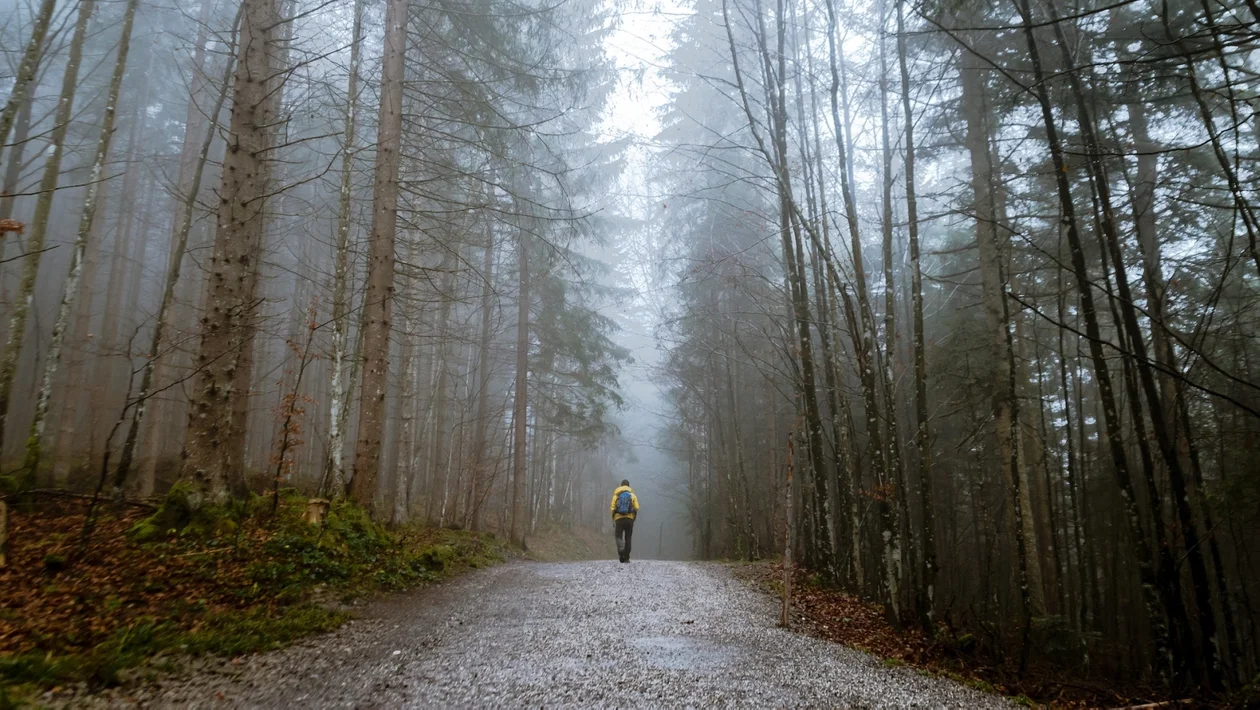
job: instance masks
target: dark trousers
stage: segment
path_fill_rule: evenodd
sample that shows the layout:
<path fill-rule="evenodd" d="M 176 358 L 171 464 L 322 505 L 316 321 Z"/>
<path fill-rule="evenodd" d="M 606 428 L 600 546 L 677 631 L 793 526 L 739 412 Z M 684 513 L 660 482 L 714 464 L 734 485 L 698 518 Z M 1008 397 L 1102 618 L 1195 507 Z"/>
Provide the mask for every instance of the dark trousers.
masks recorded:
<path fill-rule="evenodd" d="M 634 521 L 631 517 L 615 520 L 615 538 L 617 541 L 620 562 L 628 562 L 630 558 L 632 537 Z"/>

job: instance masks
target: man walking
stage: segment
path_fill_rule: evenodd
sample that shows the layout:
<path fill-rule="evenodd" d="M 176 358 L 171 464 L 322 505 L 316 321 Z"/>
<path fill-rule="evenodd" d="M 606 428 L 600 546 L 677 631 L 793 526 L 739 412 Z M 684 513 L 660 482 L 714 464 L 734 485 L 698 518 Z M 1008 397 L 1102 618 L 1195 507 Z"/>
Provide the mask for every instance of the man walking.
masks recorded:
<path fill-rule="evenodd" d="M 613 493 L 610 508 L 615 528 L 615 533 L 620 563 L 629 563 L 631 551 L 631 542 L 634 522 L 639 509 L 639 503 L 627 480 L 623 480 L 620 486 Z"/>

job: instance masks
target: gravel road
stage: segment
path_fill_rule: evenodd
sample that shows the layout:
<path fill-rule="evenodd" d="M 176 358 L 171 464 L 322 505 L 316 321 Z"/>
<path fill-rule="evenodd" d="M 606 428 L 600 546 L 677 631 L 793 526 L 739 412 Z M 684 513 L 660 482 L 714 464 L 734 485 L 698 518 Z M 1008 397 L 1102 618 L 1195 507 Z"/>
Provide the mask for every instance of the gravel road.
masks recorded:
<path fill-rule="evenodd" d="M 903 668 L 889 668 L 863 653 L 776 628 L 777 604 L 715 564 L 639 561 L 627 565 L 602 561 L 559 564 L 515 563 L 470 574 L 441 586 L 385 599 L 370 605 L 362 617 L 337 631 L 279 651 L 225 663 L 151 687 L 96 700 L 112 706 L 301 708 L 324 707 L 786 707 L 1009 707 L 1002 699 Z"/>

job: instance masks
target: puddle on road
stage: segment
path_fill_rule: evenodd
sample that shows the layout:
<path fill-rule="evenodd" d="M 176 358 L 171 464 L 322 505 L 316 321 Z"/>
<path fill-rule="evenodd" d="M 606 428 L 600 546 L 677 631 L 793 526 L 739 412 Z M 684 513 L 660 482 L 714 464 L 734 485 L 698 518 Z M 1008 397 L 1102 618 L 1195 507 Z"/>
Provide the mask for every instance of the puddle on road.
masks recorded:
<path fill-rule="evenodd" d="M 730 646 L 699 638 L 675 636 L 663 636 L 634 639 L 630 643 L 643 653 L 648 664 L 655 667 L 677 670 L 704 670 L 724 668 L 733 665 L 738 654 L 738 650 Z"/>

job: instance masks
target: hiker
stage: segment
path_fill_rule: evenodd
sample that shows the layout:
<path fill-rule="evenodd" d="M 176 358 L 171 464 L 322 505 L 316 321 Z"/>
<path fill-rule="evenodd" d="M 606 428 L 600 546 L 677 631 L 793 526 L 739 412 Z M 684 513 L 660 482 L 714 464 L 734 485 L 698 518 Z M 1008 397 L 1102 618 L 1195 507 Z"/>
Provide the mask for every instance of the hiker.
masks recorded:
<path fill-rule="evenodd" d="M 610 508 L 614 523 L 619 559 L 621 563 L 628 563 L 631 552 L 631 542 L 634 522 L 639 509 L 639 503 L 635 494 L 629 485 L 628 480 L 622 480 L 620 485 L 613 493 Z"/>

